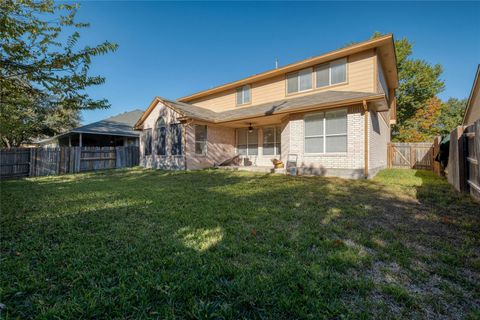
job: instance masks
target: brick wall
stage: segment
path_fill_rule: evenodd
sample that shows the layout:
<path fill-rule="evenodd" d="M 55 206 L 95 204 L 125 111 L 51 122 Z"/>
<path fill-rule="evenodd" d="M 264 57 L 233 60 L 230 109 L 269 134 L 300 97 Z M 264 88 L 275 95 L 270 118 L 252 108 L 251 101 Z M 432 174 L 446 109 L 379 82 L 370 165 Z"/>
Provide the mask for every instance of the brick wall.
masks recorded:
<path fill-rule="evenodd" d="M 300 172 L 327 175 L 356 176 L 363 170 L 364 154 L 364 126 L 362 110 L 362 106 L 353 106 L 347 108 L 347 153 L 313 155 L 304 154 L 304 118 L 305 114 L 298 114 L 290 116 L 289 120 L 282 133 L 282 148 L 285 144 L 285 153 L 281 154 L 286 162 L 287 154 L 298 154 L 298 167 L 303 168 Z M 335 171 L 330 169 L 341 169 Z"/>
<path fill-rule="evenodd" d="M 186 137 L 187 141 L 186 148 L 187 169 L 201 169 L 211 167 L 215 165 L 218 165 L 226 160 L 235 156 L 235 129 L 212 125 L 207 125 L 207 151 L 206 155 L 196 154 L 195 151 L 195 124 L 193 123 L 186 126 Z"/>
<path fill-rule="evenodd" d="M 166 124 L 178 123 L 178 116 L 180 115 L 169 108 L 165 107 L 162 103 L 158 103 L 154 109 L 145 120 L 143 124 L 143 128 L 152 130 L 152 155 L 144 155 L 144 145 L 145 141 L 142 137 L 140 140 L 140 165 L 147 168 L 173 169 L 178 170 L 185 169 L 185 144 L 182 140 L 182 155 L 171 155 L 172 140 L 167 129 L 166 144 L 167 155 L 164 156 L 156 154 L 156 147 L 158 143 L 158 137 L 157 130 L 155 129 L 157 121 L 162 116 Z M 185 126 L 182 125 L 182 130 L 185 130 Z"/>

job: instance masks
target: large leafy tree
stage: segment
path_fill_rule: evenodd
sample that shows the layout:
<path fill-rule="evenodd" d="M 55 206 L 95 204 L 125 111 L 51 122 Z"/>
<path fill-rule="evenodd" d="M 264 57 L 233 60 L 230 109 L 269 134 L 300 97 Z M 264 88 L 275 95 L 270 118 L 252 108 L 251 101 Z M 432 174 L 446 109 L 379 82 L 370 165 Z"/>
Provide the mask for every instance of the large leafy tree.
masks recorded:
<path fill-rule="evenodd" d="M 403 136 L 399 133 L 411 129 L 412 119 L 420 109 L 428 109 L 428 102 L 438 94 L 444 90 L 444 81 L 440 78 L 442 73 L 442 67 L 438 64 L 433 65 L 422 59 L 416 59 L 412 57 L 413 45 L 407 38 L 395 40 L 395 48 L 399 81 L 399 86 L 396 91 L 397 105 L 397 120 L 398 124 L 394 127 L 392 132 L 394 140 L 401 140 Z M 375 32 L 371 38 L 381 37 L 381 33 Z M 428 110 L 423 110 L 426 114 L 428 114 Z"/>
<path fill-rule="evenodd" d="M 454 129 L 462 123 L 467 103 L 467 99 L 450 98 L 445 102 L 443 103 L 441 112 L 436 122 L 439 129 L 441 135 L 445 135 L 450 133 Z"/>
<path fill-rule="evenodd" d="M 78 124 L 80 110 L 88 109 L 109 108 L 107 99 L 94 100 L 85 92 L 88 87 L 103 84 L 106 79 L 101 76 L 88 74 L 92 57 L 115 51 L 118 45 L 107 41 L 95 46 L 79 47 L 80 29 L 88 27 L 88 23 L 81 23 L 74 20 L 79 5 L 57 4 L 50 0 L 33 1 L 29 0 L 1 0 L 0 5 L 0 117 L 0 146 L 14 147 L 40 135 L 52 135 Z"/>

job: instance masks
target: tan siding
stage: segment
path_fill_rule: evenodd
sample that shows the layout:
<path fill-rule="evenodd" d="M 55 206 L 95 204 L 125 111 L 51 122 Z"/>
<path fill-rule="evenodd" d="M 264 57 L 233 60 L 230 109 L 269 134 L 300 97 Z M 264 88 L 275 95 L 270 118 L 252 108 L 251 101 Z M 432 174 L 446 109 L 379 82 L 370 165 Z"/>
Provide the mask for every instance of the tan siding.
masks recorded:
<path fill-rule="evenodd" d="M 239 107 L 236 106 L 236 94 L 235 90 L 230 90 L 220 93 L 214 94 L 208 97 L 190 101 L 190 103 L 217 111 L 223 111 L 236 108 L 248 108 L 249 106 L 283 99 L 286 97 L 285 82 L 285 75 L 282 75 L 260 81 L 251 84 L 252 96 L 252 103 L 248 105 Z M 297 97 L 327 90 L 349 91 L 374 92 L 375 82 L 374 70 L 375 62 L 374 50 L 368 50 L 363 52 L 352 55 L 348 57 L 348 69 L 347 73 L 348 79 L 348 83 L 313 90 L 299 94 L 289 95 Z"/>
<path fill-rule="evenodd" d="M 474 90 L 472 98 L 468 112 L 465 118 L 465 122 L 464 125 L 469 125 L 473 123 L 477 120 L 480 119 L 480 84 L 478 84 Z"/>

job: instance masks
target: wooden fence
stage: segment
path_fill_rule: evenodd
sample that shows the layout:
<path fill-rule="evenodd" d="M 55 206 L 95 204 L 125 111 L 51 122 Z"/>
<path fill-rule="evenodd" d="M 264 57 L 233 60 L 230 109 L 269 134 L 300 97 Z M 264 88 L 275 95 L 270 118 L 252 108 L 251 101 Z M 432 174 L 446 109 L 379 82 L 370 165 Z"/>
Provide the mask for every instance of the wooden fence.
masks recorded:
<path fill-rule="evenodd" d="M 454 187 L 457 191 L 464 192 L 469 192 L 472 196 L 478 200 L 480 200 L 480 120 L 478 120 L 473 124 L 466 127 L 459 126 L 451 132 L 450 137 L 449 162 L 448 161 L 447 172 L 448 180 Z"/>
<path fill-rule="evenodd" d="M 434 143 L 390 143 L 387 150 L 388 158 L 388 167 L 409 168 L 419 169 L 434 170 L 435 161 L 434 160 Z"/>
<path fill-rule="evenodd" d="M 26 177 L 54 175 L 117 168 L 132 167 L 139 164 L 139 148 L 135 146 L 129 146 L 125 147 L 71 147 L 49 148 L 22 148 L 0 149 L 0 178 Z"/>

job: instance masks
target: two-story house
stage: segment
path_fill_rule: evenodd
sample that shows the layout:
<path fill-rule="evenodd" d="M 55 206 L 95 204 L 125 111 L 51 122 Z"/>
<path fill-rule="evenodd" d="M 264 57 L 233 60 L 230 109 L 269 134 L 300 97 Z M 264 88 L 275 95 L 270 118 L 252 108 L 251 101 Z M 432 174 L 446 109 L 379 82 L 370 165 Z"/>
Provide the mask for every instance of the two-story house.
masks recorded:
<path fill-rule="evenodd" d="M 284 163 L 295 164 L 298 174 L 315 174 L 356 178 L 372 176 L 387 165 L 387 145 L 390 140 L 390 127 L 396 118 L 395 89 L 398 83 L 393 35 L 386 35 L 242 79 L 171 101 L 160 97 L 154 99 L 137 123 L 135 128 L 142 131 L 140 162 L 143 166 L 168 169 L 199 169 L 215 166 L 238 155 L 240 160 L 236 165 L 262 168 L 272 167 L 271 159 L 281 159 Z"/>

